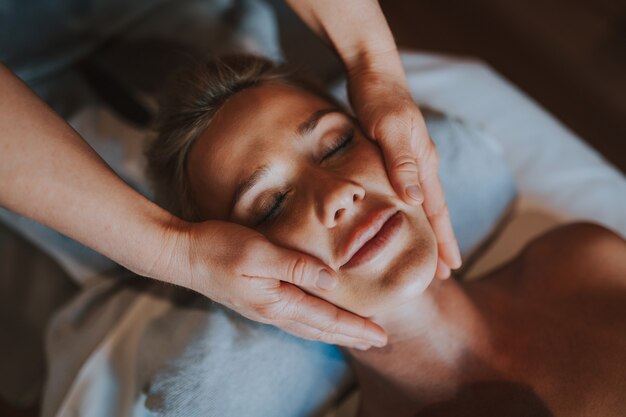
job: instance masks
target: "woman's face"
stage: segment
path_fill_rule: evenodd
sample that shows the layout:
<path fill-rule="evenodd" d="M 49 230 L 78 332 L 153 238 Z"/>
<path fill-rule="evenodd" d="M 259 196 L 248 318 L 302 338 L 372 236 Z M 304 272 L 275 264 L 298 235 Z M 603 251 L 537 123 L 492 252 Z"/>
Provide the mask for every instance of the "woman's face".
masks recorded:
<path fill-rule="evenodd" d="M 227 220 L 254 228 L 276 244 L 315 256 L 334 269 L 339 277 L 338 285 L 331 292 L 306 290 L 341 307 L 366 317 L 372 317 L 390 307 L 407 301 L 427 287 L 434 276 L 437 254 L 434 236 L 422 208 L 409 206 L 397 197 L 388 179 L 380 150 L 375 143 L 365 137 L 351 118 L 319 97 L 295 87 L 272 83 L 244 90 L 227 101 L 191 149 L 188 160 L 188 171 L 193 195 L 204 218 Z"/>

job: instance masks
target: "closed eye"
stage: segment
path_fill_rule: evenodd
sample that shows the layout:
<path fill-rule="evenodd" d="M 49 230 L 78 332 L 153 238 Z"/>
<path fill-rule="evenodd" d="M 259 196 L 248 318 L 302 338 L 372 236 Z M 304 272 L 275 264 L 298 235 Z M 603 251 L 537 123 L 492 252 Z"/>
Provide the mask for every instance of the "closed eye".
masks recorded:
<path fill-rule="evenodd" d="M 287 192 L 276 192 L 272 197 L 271 203 L 268 209 L 265 210 L 261 216 L 261 218 L 256 224 L 257 227 L 267 222 L 272 220 L 279 214 L 282 207 L 284 205 L 287 194 Z"/>
<path fill-rule="evenodd" d="M 257 227 L 274 219 L 279 215 L 285 203 L 288 192 L 275 192 L 273 195 L 268 209 L 264 210 L 260 219 L 256 223 Z M 331 146 L 323 152 L 323 156 L 321 162 L 345 150 L 353 141 L 355 134 L 355 130 L 352 128 L 342 135 L 336 138 Z"/>
<path fill-rule="evenodd" d="M 346 132 L 341 136 L 335 139 L 334 143 L 324 152 L 321 161 L 323 161 L 342 151 L 350 145 L 354 138 L 355 132 L 354 128 Z"/>

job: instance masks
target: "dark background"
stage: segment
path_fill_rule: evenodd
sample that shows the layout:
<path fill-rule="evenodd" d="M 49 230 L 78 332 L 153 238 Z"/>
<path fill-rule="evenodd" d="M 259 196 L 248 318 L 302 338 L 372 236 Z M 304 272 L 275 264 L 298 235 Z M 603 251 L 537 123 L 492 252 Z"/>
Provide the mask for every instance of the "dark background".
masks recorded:
<path fill-rule="evenodd" d="M 524 91 L 595 148 L 622 171 L 626 173 L 626 0 L 464 0 L 382 0 L 381 4 L 399 46 L 437 52 L 476 56 L 482 59 Z"/>
<path fill-rule="evenodd" d="M 626 0 L 381 0 L 380 2 L 399 47 L 424 51 L 478 57 L 521 89 L 601 153 L 622 171 L 626 173 Z M 306 30 L 280 0 L 269 0 L 278 11 L 279 21 L 283 33 L 298 33 L 298 36 L 283 36 L 282 43 L 288 59 L 313 70 L 323 77 L 329 78 L 336 74 L 336 68 L 327 64 L 332 58 L 312 36 L 303 43 Z"/>

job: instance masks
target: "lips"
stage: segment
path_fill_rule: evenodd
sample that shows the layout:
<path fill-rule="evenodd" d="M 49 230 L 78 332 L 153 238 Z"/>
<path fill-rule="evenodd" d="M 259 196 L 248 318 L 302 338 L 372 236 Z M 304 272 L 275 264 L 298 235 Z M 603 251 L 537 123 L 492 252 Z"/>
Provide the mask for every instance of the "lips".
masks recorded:
<path fill-rule="evenodd" d="M 396 234 L 400 227 L 402 222 L 402 218 L 399 212 L 394 208 L 387 208 L 373 212 L 361 225 L 355 228 L 342 252 L 343 253 L 342 262 L 340 268 L 351 268 L 361 264 L 376 256 L 386 245 L 391 238 Z"/>

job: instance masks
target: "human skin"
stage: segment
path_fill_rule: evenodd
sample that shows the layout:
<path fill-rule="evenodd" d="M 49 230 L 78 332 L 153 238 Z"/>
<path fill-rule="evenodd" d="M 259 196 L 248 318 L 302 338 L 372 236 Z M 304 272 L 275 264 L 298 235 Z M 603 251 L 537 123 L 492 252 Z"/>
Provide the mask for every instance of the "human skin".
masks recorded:
<path fill-rule="evenodd" d="M 364 351 L 348 350 L 361 388 L 360 416 L 523 416 L 614 416 L 623 411 L 626 367 L 626 242 L 600 226 L 584 224 L 567 225 L 536 239 L 517 258 L 475 283 L 433 280 L 437 260 L 436 245 L 430 225 L 421 209 L 403 203 L 395 194 L 384 172 L 384 163 L 377 145 L 362 135 L 347 115 L 329 112 L 308 135 L 297 135 L 298 127 L 314 113 L 331 107 L 324 101 L 297 88 L 268 83 L 238 93 L 228 101 L 191 149 L 187 167 L 195 200 L 205 217 L 228 220 L 256 228 L 274 242 L 318 257 L 336 270 L 340 282 L 333 293 L 312 292 L 319 296 L 383 325 L 390 338 L 385 348 Z M 403 219 L 401 228 L 371 260 L 351 269 L 345 265 L 344 243 L 368 216 L 382 206 L 399 211 Z M 269 171 L 233 207 L 232 200 L 240 182 L 264 164 Z M 356 129 L 351 143 L 343 140 L 352 129 Z M 261 222 L 270 210 L 272 218 Z"/>
<path fill-rule="evenodd" d="M 224 222 L 189 223 L 159 207 L 124 183 L 69 125 L 57 115 L 4 66 L 0 65 L 0 206 L 52 228 L 92 248 L 138 274 L 189 288 L 229 307 L 251 319 L 276 325 L 298 336 L 353 347 L 380 346 L 386 342 L 386 335 L 380 327 L 356 315 L 347 313 L 316 297 L 302 298 L 294 285 L 290 290 L 283 283 L 297 283 L 308 288 L 332 288 L 337 280 L 318 259 L 271 244 L 259 233 Z M 428 135 L 420 112 L 411 97 L 395 43 L 377 1 L 349 0 L 345 1 L 293 0 L 288 3 L 315 32 L 332 45 L 345 65 L 353 104 L 363 124 L 384 149 L 387 171 L 398 194 L 406 203 L 417 205 L 422 201 L 422 187 L 427 215 L 436 232 L 439 246 L 439 275 L 445 277 L 461 264 L 460 257 L 437 172 L 437 153 Z"/>
<path fill-rule="evenodd" d="M 421 203 L 435 234 L 438 244 L 437 277 L 444 278 L 450 277 L 450 270 L 461 266 L 460 252 L 452 228 L 445 198 L 438 174 L 438 153 L 428 133 L 422 114 L 411 96 L 406 77 L 393 36 L 377 0 L 287 0 L 288 4 L 317 35 L 328 42 L 341 58 L 347 73 L 348 88 L 353 109 L 366 135 L 380 144 L 390 180 L 397 194 L 408 204 L 416 205 Z"/>
<path fill-rule="evenodd" d="M 410 294 L 422 291 L 434 276 L 437 256 L 436 240 L 422 208 L 406 204 L 396 194 L 385 173 L 385 166 L 378 145 L 364 136 L 353 119 L 338 109 L 321 117 L 314 130 L 303 135 L 298 133 L 299 126 L 317 112 L 334 109 L 331 105 L 314 95 L 294 87 L 278 84 L 266 84 L 234 95 L 224 105 L 209 126 L 192 147 L 188 160 L 188 172 L 196 203 L 207 218 L 230 221 L 256 229 L 274 243 L 315 256 L 335 270 L 339 283 L 331 293 L 312 289 L 308 291 L 361 316 L 370 317 L 380 308 L 376 301 L 399 302 Z M 381 212 L 398 213 L 401 219 L 400 231 L 380 254 L 366 263 L 355 267 L 343 266 L 351 235 L 372 216 Z M 266 167 L 268 174 L 238 200 L 233 208 L 232 201 L 239 183 L 250 176 L 260 167 Z M 276 193 L 286 193 L 280 210 L 273 219 L 259 222 L 274 202 Z M 351 136 L 351 140 L 332 154 L 327 154 L 344 138 Z M 250 149 L 254 150 L 254 159 L 250 159 Z"/>

